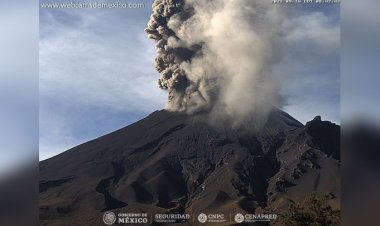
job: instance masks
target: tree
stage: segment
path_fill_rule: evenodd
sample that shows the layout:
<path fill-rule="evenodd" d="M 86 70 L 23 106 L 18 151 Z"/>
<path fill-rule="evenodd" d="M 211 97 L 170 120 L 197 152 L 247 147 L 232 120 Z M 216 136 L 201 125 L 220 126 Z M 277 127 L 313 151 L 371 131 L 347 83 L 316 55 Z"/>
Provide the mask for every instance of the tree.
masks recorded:
<path fill-rule="evenodd" d="M 298 204 L 292 203 L 289 208 L 284 214 L 280 215 L 279 222 L 276 222 L 281 225 L 292 226 L 340 226 L 340 210 L 333 210 L 329 204 L 328 204 L 326 199 L 322 199 L 318 197 L 313 193 L 304 203 Z"/>

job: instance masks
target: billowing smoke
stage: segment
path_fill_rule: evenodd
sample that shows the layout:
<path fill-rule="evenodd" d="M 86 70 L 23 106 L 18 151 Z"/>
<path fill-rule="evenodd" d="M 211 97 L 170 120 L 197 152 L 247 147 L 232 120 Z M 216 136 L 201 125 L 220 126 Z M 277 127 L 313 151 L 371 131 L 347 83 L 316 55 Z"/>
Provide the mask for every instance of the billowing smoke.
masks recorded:
<path fill-rule="evenodd" d="M 281 54 L 280 34 L 281 14 L 278 8 L 267 0 L 155 0 L 153 4 L 153 12 L 146 31 L 152 39 L 156 40 L 156 68 L 160 74 L 159 86 L 169 92 L 169 98 L 166 109 L 177 111 L 184 111 L 190 113 L 202 111 L 209 111 L 212 115 L 232 118 L 237 121 L 253 116 L 263 118 L 274 106 L 281 107 L 283 98 L 279 94 L 278 85 L 271 72 L 271 67 L 279 58 Z"/>

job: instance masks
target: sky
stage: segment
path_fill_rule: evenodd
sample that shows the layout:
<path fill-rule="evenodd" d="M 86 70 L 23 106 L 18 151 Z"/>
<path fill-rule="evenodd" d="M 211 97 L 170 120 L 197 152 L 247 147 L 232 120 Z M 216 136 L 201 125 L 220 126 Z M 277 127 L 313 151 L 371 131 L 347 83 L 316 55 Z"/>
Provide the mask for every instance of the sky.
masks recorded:
<path fill-rule="evenodd" d="M 151 12 L 150 3 L 143 9 L 50 9 L 40 9 L 39 70 L 39 151 L 40 160 L 49 158 L 79 144 L 116 130 L 143 118 L 153 111 L 163 109 L 167 99 L 167 93 L 159 89 L 157 84 L 158 74 L 154 66 L 155 51 L 153 41 L 148 39 L 144 31 Z M 312 119 L 317 115 L 321 115 L 322 119 L 340 123 L 339 105 L 340 99 L 340 27 L 338 6 L 318 7 L 303 7 L 294 7 L 294 16 L 284 24 L 293 31 L 286 38 L 286 44 L 282 60 L 275 66 L 274 71 L 283 81 L 282 91 L 288 98 L 284 110 L 303 123 Z"/>
<path fill-rule="evenodd" d="M 292 31 L 285 39 L 287 44 L 284 48 L 284 55 L 280 63 L 275 66 L 275 71 L 280 75 L 277 77 L 285 77 L 282 88 L 284 93 L 288 98 L 288 103 L 283 109 L 302 123 L 312 120 L 317 115 L 321 115 L 323 120 L 328 120 L 340 124 L 340 10 L 339 5 L 304 5 L 301 7 L 294 7 L 293 18 L 286 22 L 288 29 Z"/>
<path fill-rule="evenodd" d="M 76 145 L 126 126 L 144 117 L 152 111 L 162 109 L 166 101 L 166 93 L 157 87 L 157 75 L 154 65 L 154 43 L 146 37 L 144 30 L 150 15 L 151 8 L 148 4 L 144 9 L 96 9 L 46 10 L 40 9 L 40 119 L 40 159 L 45 159 Z"/>

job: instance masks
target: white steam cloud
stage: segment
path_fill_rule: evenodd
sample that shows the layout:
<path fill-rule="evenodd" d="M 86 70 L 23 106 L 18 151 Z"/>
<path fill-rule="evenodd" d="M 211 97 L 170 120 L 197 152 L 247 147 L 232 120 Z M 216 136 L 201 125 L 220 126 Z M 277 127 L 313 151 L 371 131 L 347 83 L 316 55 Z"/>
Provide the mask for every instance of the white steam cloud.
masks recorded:
<path fill-rule="evenodd" d="M 262 119 L 271 111 L 274 106 L 281 107 L 284 99 L 279 92 L 277 79 L 272 78 L 271 67 L 281 56 L 281 29 L 282 13 L 269 0 L 155 0 L 153 4 L 153 12 L 146 31 L 152 39 L 156 40 L 156 67 L 161 76 L 159 80 L 159 86 L 169 91 L 169 100 L 167 104 L 167 109 L 177 111 L 184 111 L 188 113 L 207 111 L 214 116 L 231 118 L 238 122 L 252 116 Z"/>

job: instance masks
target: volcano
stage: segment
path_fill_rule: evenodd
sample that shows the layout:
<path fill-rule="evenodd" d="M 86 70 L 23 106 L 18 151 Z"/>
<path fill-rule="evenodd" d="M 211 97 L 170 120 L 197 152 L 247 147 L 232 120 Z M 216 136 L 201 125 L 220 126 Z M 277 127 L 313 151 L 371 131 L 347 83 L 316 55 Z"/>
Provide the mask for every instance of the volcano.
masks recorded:
<path fill-rule="evenodd" d="M 286 113 L 278 109 L 272 111 L 265 124 L 259 129 L 251 129 L 249 125 L 234 128 L 228 124 L 213 127 L 199 114 L 191 115 L 163 110 L 154 112 L 142 120 L 109 134 L 75 147 L 40 163 L 39 207 L 40 211 L 40 225 L 104 225 L 101 218 L 106 210 L 118 213 L 188 213 L 193 217 L 180 225 L 194 225 L 193 216 L 202 213 L 223 213 L 227 215 L 238 213 L 254 213 L 260 211 L 282 212 L 293 202 L 299 202 L 312 193 L 328 197 L 332 206 L 339 208 L 340 196 L 339 186 L 340 170 L 340 127 L 328 121 L 322 121 L 319 116 L 304 125 Z"/>

